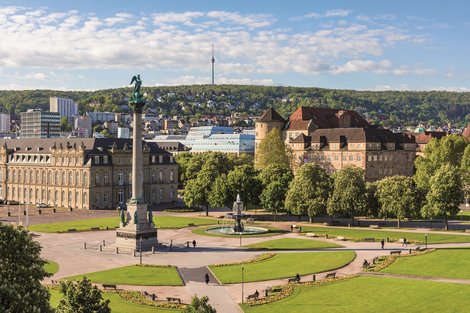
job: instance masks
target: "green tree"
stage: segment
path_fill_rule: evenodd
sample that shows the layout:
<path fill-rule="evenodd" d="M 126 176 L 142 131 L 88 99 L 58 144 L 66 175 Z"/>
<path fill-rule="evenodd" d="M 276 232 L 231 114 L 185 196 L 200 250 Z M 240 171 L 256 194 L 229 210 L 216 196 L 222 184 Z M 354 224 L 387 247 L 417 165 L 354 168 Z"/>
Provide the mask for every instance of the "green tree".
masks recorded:
<path fill-rule="evenodd" d="M 415 217 L 419 215 L 419 210 L 417 198 L 417 189 L 411 177 L 401 176 L 391 176 L 383 179 L 378 182 L 377 192 L 376 192 L 380 206 L 380 210 L 379 212 L 381 217 L 385 217 L 392 216 L 397 218 L 397 227 L 400 228 L 400 222 L 403 218 L 410 217 Z"/>
<path fill-rule="evenodd" d="M 109 300 L 104 300 L 100 291 L 96 286 L 92 286 L 91 282 L 84 276 L 80 281 L 76 282 L 72 281 L 60 281 L 60 291 L 63 295 L 56 310 L 57 313 L 110 313 Z"/>
<path fill-rule="evenodd" d="M 465 194 L 466 200 L 468 203 L 470 196 L 470 143 L 465 149 L 461 162 L 461 174 L 463 190 Z"/>
<path fill-rule="evenodd" d="M 175 159 L 178 165 L 178 181 L 183 187 L 186 183 L 186 172 L 190 162 L 192 159 L 193 154 L 189 153 L 180 153 L 175 156 Z"/>
<path fill-rule="evenodd" d="M 357 167 L 347 167 L 335 173 L 333 177 L 334 179 L 334 184 L 333 191 L 329 199 L 327 211 L 330 216 L 339 215 L 348 217 L 352 217 L 366 213 L 367 203 L 367 196 L 363 170 Z"/>
<path fill-rule="evenodd" d="M 183 309 L 183 313 L 216 313 L 216 310 L 208 303 L 209 299 L 207 296 L 202 296 L 204 297 L 199 298 L 195 295 L 192 299 L 191 304 L 187 306 Z"/>
<path fill-rule="evenodd" d="M 366 191 L 367 201 L 365 214 L 370 217 L 374 217 L 378 216 L 378 213 L 380 205 L 376 194 L 377 190 L 377 182 L 366 182 Z"/>
<path fill-rule="evenodd" d="M 459 206 L 463 200 L 463 194 L 460 174 L 458 168 L 449 164 L 445 164 L 436 171 L 430 182 L 430 189 L 426 197 L 426 204 L 423 208 L 423 216 L 430 218 L 439 217 L 444 217 L 445 230 L 448 230 L 448 217 L 456 215 L 459 211 Z"/>
<path fill-rule="evenodd" d="M 21 227 L 16 227 L 0 223 L 0 306 L 2 312 L 11 313 L 33 313 L 52 312 L 49 302 L 50 295 L 47 289 L 40 284 L 45 277 L 50 276 L 44 269 L 45 262 L 40 256 L 41 248 L 39 244 L 33 240 L 28 231 Z"/>
<path fill-rule="evenodd" d="M 300 167 L 296 175 L 289 186 L 285 202 L 285 206 L 292 214 L 299 215 L 307 214 L 311 223 L 314 216 L 317 216 L 326 212 L 328 198 L 331 188 L 331 180 L 324 169 L 315 163 L 309 163 Z"/>
<path fill-rule="evenodd" d="M 284 141 L 282 139 L 281 133 L 279 129 L 273 128 L 261 142 L 257 148 L 255 158 L 255 165 L 258 170 L 261 170 L 271 164 L 276 164 L 285 167 L 289 167 L 289 162 Z"/>
<path fill-rule="evenodd" d="M 211 194 L 208 196 L 209 205 L 212 207 L 226 207 L 230 206 L 230 196 L 229 198 L 230 189 L 227 180 L 227 174 L 222 174 L 215 179 Z"/>
<path fill-rule="evenodd" d="M 69 124 L 68 119 L 65 115 L 64 117 L 61 117 L 60 122 L 61 127 L 61 131 L 68 132 L 72 131 L 72 126 L 73 125 Z"/>
<path fill-rule="evenodd" d="M 461 160 L 465 149 L 469 143 L 466 139 L 458 135 L 449 135 L 439 139 L 432 138 L 426 146 L 423 157 L 418 157 L 415 162 L 416 172 L 414 179 L 418 186 L 428 191 L 430 187 L 430 179 L 443 164 L 448 164 L 459 167 L 461 164 Z"/>
<path fill-rule="evenodd" d="M 227 177 L 227 181 L 229 192 L 228 196 L 229 202 L 234 202 L 238 193 L 245 206 L 251 205 L 255 205 L 259 203 L 259 197 L 261 186 L 261 184 L 258 178 L 258 173 L 254 169 L 252 165 L 242 165 L 236 167 L 228 173 Z"/>
<path fill-rule="evenodd" d="M 275 220 L 277 213 L 278 210 L 283 210 L 288 189 L 289 189 L 289 185 L 293 178 L 293 175 L 291 169 L 277 164 L 270 164 L 259 173 L 259 179 L 262 186 L 262 191 L 260 197 L 261 204 L 264 209 L 271 211 L 274 215 Z"/>

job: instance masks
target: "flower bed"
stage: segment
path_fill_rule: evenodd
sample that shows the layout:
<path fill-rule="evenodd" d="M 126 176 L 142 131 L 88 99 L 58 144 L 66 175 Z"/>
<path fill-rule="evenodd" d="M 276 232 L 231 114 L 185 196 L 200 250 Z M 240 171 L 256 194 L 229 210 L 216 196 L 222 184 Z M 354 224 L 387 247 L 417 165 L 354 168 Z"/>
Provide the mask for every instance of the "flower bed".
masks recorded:
<path fill-rule="evenodd" d="M 211 266 L 217 267 L 235 265 L 239 265 L 253 263 L 263 261 L 271 258 L 275 256 L 277 254 L 275 253 L 264 253 L 259 256 L 252 259 L 240 262 L 231 263 L 227 263 L 215 264 Z"/>
<path fill-rule="evenodd" d="M 131 302 L 135 304 L 145 305 L 158 307 L 163 308 L 171 308 L 180 309 L 186 307 L 186 305 L 184 304 L 170 303 L 163 301 L 153 301 L 144 297 L 141 293 L 134 291 L 116 291 L 118 294 L 123 300 Z"/>
<path fill-rule="evenodd" d="M 296 287 L 313 286 L 322 286 L 322 285 L 334 283 L 350 279 L 359 276 L 357 275 L 352 275 L 350 276 L 346 276 L 335 278 L 331 278 L 315 281 L 306 282 L 302 282 L 298 284 L 290 284 L 278 286 L 273 287 L 273 289 L 277 289 L 281 288 L 279 292 L 274 292 L 266 297 L 256 300 L 249 300 L 247 303 L 248 305 L 253 306 L 272 303 L 288 297 L 291 295 Z"/>

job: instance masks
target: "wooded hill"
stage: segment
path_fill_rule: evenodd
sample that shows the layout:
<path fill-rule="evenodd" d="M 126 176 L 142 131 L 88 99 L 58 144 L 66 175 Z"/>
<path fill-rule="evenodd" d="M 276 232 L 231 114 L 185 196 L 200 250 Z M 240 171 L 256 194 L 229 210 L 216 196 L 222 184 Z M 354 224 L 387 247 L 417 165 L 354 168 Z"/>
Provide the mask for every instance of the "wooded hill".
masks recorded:
<path fill-rule="evenodd" d="M 229 115 L 234 111 L 251 115 L 258 115 L 269 106 L 274 106 L 285 118 L 299 106 L 315 106 L 350 109 L 356 110 L 374 123 L 387 126 L 424 124 L 439 126 L 449 123 L 458 126 L 464 126 L 470 122 L 470 92 L 420 91 L 363 91 L 328 89 L 308 87 L 280 87 L 237 85 L 193 85 L 189 86 L 174 86 L 144 87 L 143 91 L 148 93 L 147 99 L 149 108 L 158 109 L 159 113 L 172 116 L 176 115 L 191 117 L 208 114 Z M 131 87 L 91 91 L 64 91 L 44 90 L 0 91 L 0 112 L 16 114 L 30 108 L 48 109 L 50 96 L 70 97 L 79 103 L 80 112 L 91 111 L 108 111 L 121 112 L 126 111 L 127 100 L 132 91 Z M 94 101 L 100 104 L 91 107 L 88 104 Z"/>

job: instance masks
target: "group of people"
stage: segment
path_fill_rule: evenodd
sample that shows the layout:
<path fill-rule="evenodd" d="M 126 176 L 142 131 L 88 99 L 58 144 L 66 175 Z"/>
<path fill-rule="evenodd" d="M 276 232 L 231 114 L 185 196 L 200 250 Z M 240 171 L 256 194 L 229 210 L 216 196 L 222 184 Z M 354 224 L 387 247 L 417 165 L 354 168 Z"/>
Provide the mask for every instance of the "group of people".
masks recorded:
<path fill-rule="evenodd" d="M 408 242 L 405 236 L 402 240 L 402 246 L 407 246 L 408 244 Z M 384 249 L 385 241 L 383 238 L 381 241 L 381 249 Z M 388 242 L 388 239 L 387 240 Z"/>

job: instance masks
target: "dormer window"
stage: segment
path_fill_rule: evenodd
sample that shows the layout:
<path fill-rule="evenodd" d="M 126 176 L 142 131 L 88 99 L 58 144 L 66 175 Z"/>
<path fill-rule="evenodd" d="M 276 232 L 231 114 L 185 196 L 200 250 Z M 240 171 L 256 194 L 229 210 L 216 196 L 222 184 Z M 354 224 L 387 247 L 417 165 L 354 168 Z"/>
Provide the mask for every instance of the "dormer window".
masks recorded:
<path fill-rule="evenodd" d="M 99 156 L 94 156 L 94 162 L 95 164 L 99 164 Z"/>

